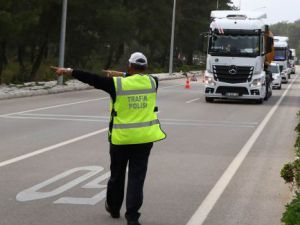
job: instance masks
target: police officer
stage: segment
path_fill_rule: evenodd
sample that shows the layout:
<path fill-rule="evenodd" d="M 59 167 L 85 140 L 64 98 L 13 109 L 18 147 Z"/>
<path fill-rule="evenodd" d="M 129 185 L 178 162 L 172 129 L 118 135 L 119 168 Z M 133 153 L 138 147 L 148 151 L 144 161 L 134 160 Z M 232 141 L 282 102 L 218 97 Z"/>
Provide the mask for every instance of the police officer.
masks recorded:
<path fill-rule="evenodd" d="M 125 73 L 120 73 L 114 72 L 114 76 L 101 76 L 84 71 L 67 68 L 52 67 L 58 75 L 71 75 L 81 81 L 109 93 L 111 98 L 111 115 L 109 127 L 110 156 L 111 160 L 110 168 L 111 172 L 111 176 L 108 182 L 107 191 L 107 198 L 105 204 L 105 208 L 110 214 L 112 218 L 120 218 L 120 211 L 124 196 L 125 178 L 127 164 L 128 166 L 128 181 L 126 197 L 126 211 L 125 215 L 128 225 L 140 225 L 139 220 L 140 215 L 139 210 L 143 202 L 143 188 L 147 170 L 148 158 L 154 142 L 164 139 L 166 136 L 162 130 L 156 114 L 157 110 L 156 101 L 158 83 L 158 79 L 144 73 L 147 67 L 147 58 L 141 52 L 134 52 L 129 59 L 128 71 Z"/>

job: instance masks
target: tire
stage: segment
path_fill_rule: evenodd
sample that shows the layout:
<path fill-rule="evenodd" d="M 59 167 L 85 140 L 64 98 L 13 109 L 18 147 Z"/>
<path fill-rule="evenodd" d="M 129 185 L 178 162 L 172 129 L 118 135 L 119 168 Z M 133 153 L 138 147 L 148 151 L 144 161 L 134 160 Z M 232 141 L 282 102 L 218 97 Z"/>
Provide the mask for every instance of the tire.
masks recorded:
<path fill-rule="evenodd" d="M 281 90 L 282 86 L 281 88 L 282 85 L 280 83 L 280 87 L 279 85 L 278 90 Z"/>
<path fill-rule="evenodd" d="M 207 97 L 205 98 L 206 102 L 211 103 L 215 102 L 214 101 L 214 98 L 210 97 Z"/>
<path fill-rule="evenodd" d="M 255 100 L 255 103 L 258 104 L 262 104 L 264 100 L 262 97 L 261 99 Z"/>

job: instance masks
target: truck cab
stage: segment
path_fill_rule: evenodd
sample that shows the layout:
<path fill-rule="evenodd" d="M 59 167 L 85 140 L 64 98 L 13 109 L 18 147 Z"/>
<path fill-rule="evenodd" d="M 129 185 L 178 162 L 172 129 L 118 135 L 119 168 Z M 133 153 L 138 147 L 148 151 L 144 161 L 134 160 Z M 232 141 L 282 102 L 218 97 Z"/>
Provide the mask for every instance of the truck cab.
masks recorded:
<path fill-rule="evenodd" d="M 274 36 L 274 44 L 275 50 L 274 63 L 275 63 L 279 64 L 281 73 L 289 78 L 292 70 L 291 69 L 289 60 L 290 58 L 290 52 L 288 43 L 289 39 L 288 37 L 282 36 Z"/>
<path fill-rule="evenodd" d="M 211 102 L 215 99 L 252 99 L 260 103 L 267 97 L 268 89 L 271 85 L 267 87 L 265 67 L 265 62 L 267 54 L 272 50 L 273 39 L 269 36 L 269 29 L 264 20 L 267 14 L 263 13 L 242 11 L 228 11 L 218 10 L 211 12 L 212 22 L 210 26 L 208 41 L 208 49 L 206 70 L 204 75 L 205 89 L 205 97 L 207 102 Z"/>

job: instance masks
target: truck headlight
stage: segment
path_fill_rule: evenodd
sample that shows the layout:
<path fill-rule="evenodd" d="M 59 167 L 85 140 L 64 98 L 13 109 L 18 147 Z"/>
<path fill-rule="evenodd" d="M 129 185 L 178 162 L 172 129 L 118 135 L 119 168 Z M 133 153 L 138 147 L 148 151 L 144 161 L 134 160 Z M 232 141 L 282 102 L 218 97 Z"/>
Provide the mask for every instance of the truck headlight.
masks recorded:
<path fill-rule="evenodd" d="M 279 79 L 280 75 L 278 74 L 276 74 L 272 76 L 274 80 Z"/>
<path fill-rule="evenodd" d="M 204 79 L 204 83 L 207 85 L 215 86 L 216 84 L 216 83 L 213 78 L 214 77 L 205 76 Z"/>
<path fill-rule="evenodd" d="M 260 78 L 256 79 L 254 79 L 250 85 L 251 88 L 260 87 L 262 84 L 262 79 Z"/>

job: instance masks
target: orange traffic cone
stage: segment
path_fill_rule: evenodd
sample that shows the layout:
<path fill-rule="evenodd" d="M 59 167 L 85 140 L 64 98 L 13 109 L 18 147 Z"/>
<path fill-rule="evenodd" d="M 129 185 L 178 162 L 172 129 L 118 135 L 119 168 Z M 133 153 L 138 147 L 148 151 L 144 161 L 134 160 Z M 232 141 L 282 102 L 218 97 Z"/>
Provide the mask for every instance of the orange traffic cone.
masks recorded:
<path fill-rule="evenodd" d="M 185 84 L 185 88 L 188 89 L 190 88 L 190 82 L 188 77 Z"/>

